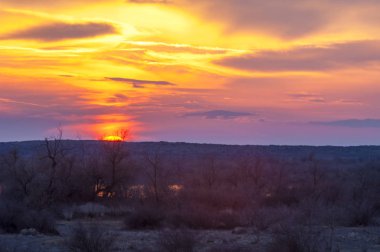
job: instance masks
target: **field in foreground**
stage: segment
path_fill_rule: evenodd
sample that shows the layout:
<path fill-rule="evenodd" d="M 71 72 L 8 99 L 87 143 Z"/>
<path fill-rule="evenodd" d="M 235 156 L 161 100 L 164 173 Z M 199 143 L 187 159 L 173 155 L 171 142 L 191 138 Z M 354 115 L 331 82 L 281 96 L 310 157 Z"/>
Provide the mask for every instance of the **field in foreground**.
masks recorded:
<path fill-rule="evenodd" d="M 267 251 L 273 238 L 272 234 L 265 232 L 259 232 L 256 230 L 248 228 L 240 228 L 233 230 L 198 230 L 194 231 L 195 241 L 195 246 L 194 251 L 205 252 L 210 251 L 214 252 L 221 251 L 231 252 L 242 251 Z M 82 220 L 81 223 L 86 227 L 90 227 L 94 225 L 100 226 L 106 234 L 115 238 L 114 246 L 107 251 L 118 251 L 122 252 L 127 251 L 170 251 L 168 250 L 161 250 L 160 243 L 164 232 L 170 232 L 166 230 L 153 230 L 137 231 L 125 230 L 123 227 L 123 222 L 119 220 Z M 45 251 L 58 252 L 68 251 L 67 242 L 70 236 L 70 230 L 76 227 L 77 221 L 61 221 L 56 225 L 60 235 L 26 234 L 4 234 L 0 235 L 0 240 L 2 247 L 0 251 L 25 252 Z M 380 227 L 359 227 L 353 228 L 337 227 L 335 231 L 334 240 L 336 251 L 347 252 L 361 252 L 365 251 L 370 252 L 380 251 Z M 182 250 L 171 250 L 174 251 L 184 251 Z"/>

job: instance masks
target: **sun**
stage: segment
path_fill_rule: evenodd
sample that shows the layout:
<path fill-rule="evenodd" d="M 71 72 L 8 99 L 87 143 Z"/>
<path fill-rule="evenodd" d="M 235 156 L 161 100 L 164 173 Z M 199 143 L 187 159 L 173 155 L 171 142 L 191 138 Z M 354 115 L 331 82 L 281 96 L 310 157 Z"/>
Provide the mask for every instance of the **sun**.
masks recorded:
<path fill-rule="evenodd" d="M 119 136 L 114 135 L 111 135 L 103 137 L 103 139 L 101 140 L 105 141 L 109 141 L 114 142 L 123 141 L 123 138 Z"/>

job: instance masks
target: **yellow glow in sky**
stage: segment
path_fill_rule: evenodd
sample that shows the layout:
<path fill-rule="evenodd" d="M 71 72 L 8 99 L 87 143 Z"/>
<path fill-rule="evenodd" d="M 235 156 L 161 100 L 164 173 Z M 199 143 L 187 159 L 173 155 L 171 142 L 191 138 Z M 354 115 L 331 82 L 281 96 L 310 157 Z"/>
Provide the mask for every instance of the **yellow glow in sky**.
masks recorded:
<path fill-rule="evenodd" d="M 82 135 L 86 138 L 98 139 L 101 135 L 111 135 L 118 128 L 130 128 L 134 140 L 192 140 L 191 134 L 199 136 L 200 141 L 231 142 L 227 136 L 234 128 L 238 128 L 232 135 L 242 132 L 236 138 L 238 143 L 258 140 L 267 144 L 282 138 L 281 143 L 289 143 L 287 136 L 294 134 L 294 124 L 303 125 L 305 131 L 315 130 L 314 135 L 334 134 L 334 128 L 323 128 L 312 122 L 329 122 L 352 119 L 378 118 L 378 85 L 380 62 L 379 3 L 370 0 L 356 1 L 274 1 L 245 0 L 197 1 L 183 0 L 161 1 L 88 0 L 70 1 L 20 1 L 4 0 L 0 4 L 0 121 L 9 132 L 18 121 L 24 120 L 34 126 L 21 139 L 40 137 L 61 124 L 70 136 Z M 301 135 L 298 142 L 313 142 L 316 138 Z M 274 138 L 281 123 L 283 134 Z M 246 137 L 254 130 L 251 138 Z"/>

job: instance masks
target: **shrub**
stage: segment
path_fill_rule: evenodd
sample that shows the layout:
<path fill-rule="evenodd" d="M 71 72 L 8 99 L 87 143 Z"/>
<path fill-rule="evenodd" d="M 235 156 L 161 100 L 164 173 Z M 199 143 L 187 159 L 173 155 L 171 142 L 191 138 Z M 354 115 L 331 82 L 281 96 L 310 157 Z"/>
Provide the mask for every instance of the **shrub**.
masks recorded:
<path fill-rule="evenodd" d="M 238 212 L 231 210 L 219 211 L 215 209 L 212 209 L 201 206 L 197 206 L 197 207 L 186 209 L 176 214 L 176 226 L 183 226 L 194 229 L 232 229 L 236 227 L 242 226 L 241 217 Z M 168 221 L 174 221 L 172 219 Z"/>
<path fill-rule="evenodd" d="M 203 208 L 199 207 L 200 208 L 196 208 L 186 209 L 174 214 L 175 218 L 175 219 L 171 217 L 169 220 L 172 225 L 174 222 L 174 226 L 181 226 L 190 228 L 195 229 L 206 229 L 214 227 L 216 225 L 215 222 L 214 216 L 211 210 L 207 210 Z"/>
<path fill-rule="evenodd" d="M 250 209 L 245 213 L 246 217 L 246 222 L 253 226 L 258 230 L 261 231 L 265 231 L 269 229 L 277 224 L 283 220 L 292 218 L 293 213 L 291 211 L 288 207 L 275 207 L 277 208 L 269 207 L 263 207 L 255 206 L 254 208 Z"/>
<path fill-rule="evenodd" d="M 204 207 L 209 208 L 220 210 L 225 209 L 235 209 L 235 210 L 244 208 L 248 205 L 249 201 L 244 191 L 240 190 L 230 190 L 229 188 L 225 188 L 217 187 L 219 188 L 211 189 L 198 188 L 196 189 L 186 189 L 177 197 L 191 205 L 199 205 Z"/>
<path fill-rule="evenodd" d="M 371 224 L 372 223 L 376 213 L 375 204 L 376 203 L 368 200 L 363 200 L 359 203 L 361 204 L 356 204 L 356 202 L 350 204 L 348 208 L 349 216 L 350 219 L 349 224 L 351 226 L 367 226 Z"/>
<path fill-rule="evenodd" d="M 0 228 L 6 232 L 11 233 L 15 233 L 19 232 L 23 229 L 27 229 L 31 228 L 36 229 L 39 233 L 53 234 L 57 234 L 55 227 L 55 219 L 53 215 L 49 212 L 45 210 L 44 211 L 40 211 L 29 209 L 25 206 L 21 204 L 13 202 L 1 202 L 4 204 L 0 204 Z"/>
<path fill-rule="evenodd" d="M 274 235 L 273 240 L 269 245 L 266 251 L 269 252 L 319 252 L 326 251 L 326 248 L 329 247 L 328 241 L 327 237 L 323 234 L 322 230 L 312 227 L 299 226 L 290 224 L 286 224 L 281 226 L 278 230 L 276 230 Z"/>
<path fill-rule="evenodd" d="M 224 210 L 222 211 L 211 208 L 206 207 L 199 205 L 181 209 L 170 210 L 166 212 L 166 224 L 172 227 L 178 228 L 182 228 L 184 227 L 194 229 L 232 229 L 243 225 L 241 218 L 242 219 L 241 213 L 233 210 Z"/>
<path fill-rule="evenodd" d="M 45 210 L 46 211 L 40 211 L 40 212 L 31 210 L 33 211 L 30 211 L 24 212 L 24 220 L 25 227 L 23 228 L 33 228 L 37 230 L 38 232 L 48 234 L 58 234 L 58 233 L 55 227 L 55 219 L 53 215 L 49 212 Z"/>
<path fill-rule="evenodd" d="M 231 245 L 225 244 L 227 245 L 218 245 L 211 248 L 206 251 L 208 252 L 248 252 L 255 251 L 250 248 L 239 245 Z"/>
<path fill-rule="evenodd" d="M 69 221 L 73 219 L 74 211 L 75 213 L 75 208 L 70 206 L 66 207 L 63 207 L 65 208 L 61 209 L 60 213 L 62 218 L 65 220 Z"/>
<path fill-rule="evenodd" d="M 70 252 L 105 252 L 112 251 L 113 247 L 114 247 L 115 239 L 104 230 L 97 225 L 93 225 L 89 227 L 84 227 L 81 223 L 72 230 L 67 242 L 67 246 Z"/>
<path fill-rule="evenodd" d="M 92 218 L 104 216 L 106 213 L 108 209 L 108 208 L 101 204 L 89 202 L 88 203 L 82 204 L 78 206 L 75 207 L 73 211 L 73 216 L 81 218 L 86 217 Z"/>
<path fill-rule="evenodd" d="M 163 221 L 165 217 L 161 209 L 159 209 L 152 207 L 144 207 L 136 210 L 126 217 L 125 222 L 124 222 L 127 229 L 152 229 L 159 228 L 162 224 Z"/>
<path fill-rule="evenodd" d="M 179 229 L 177 230 L 173 230 L 165 231 L 161 232 L 158 238 L 158 246 L 160 250 L 158 251 L 167 252 L 193 252 L 197 244 L 197 238 L 195 234 L 191 231 L 183 229 Z"/>

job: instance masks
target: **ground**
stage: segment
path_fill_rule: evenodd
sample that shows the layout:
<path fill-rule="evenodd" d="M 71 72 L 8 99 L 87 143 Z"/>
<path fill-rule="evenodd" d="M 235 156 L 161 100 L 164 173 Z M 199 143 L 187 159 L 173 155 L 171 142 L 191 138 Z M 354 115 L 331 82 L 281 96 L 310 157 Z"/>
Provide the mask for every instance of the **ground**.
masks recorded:
<path fill-rule="evenodd" d="M 219 248 L 243 247 L 248 248 L 253 251 L 265 251 L 265 247 L 271 240 L 271 235 L 264 233 L 259 234 L 249 229 L 235 231 L 227 230 L 208 230 L 196 231 L 200 244 L 195 251 L 204 252 Z M 71 228 L 76 225 L 76 221 L 60 221 L 57 226 L 59 234 L 53 236 L 38 234 L 34 235 L 18 234 L 4 234 L 0 235 L 3 246 L 7 246 L 7 249 L 0 249 L 1 252 L 5 251 L 16 252 L 22 251 L 35 252 L 45 252 L 43 251 L 59 252 L 68 251 L 65 248 L 65 240 L 68 236 Z M 105 229 L 116 238 L 116 247 L 114 251 L 154 251 L 158 248 L 156 244 L 160 232 L 155 230 L 147 231 L 132 231 L 123 229 L 123 224 L 121 220 L 82 220 L 83 225 L 89 225 L 95 222 Z M 361 252 L 365 251 L 370 252 L 380 251 L 380 227 L 362 227 L 352 228 L 338 227 L 335 232 L 335 242 L 339 247 L 341 252 Z"/>

